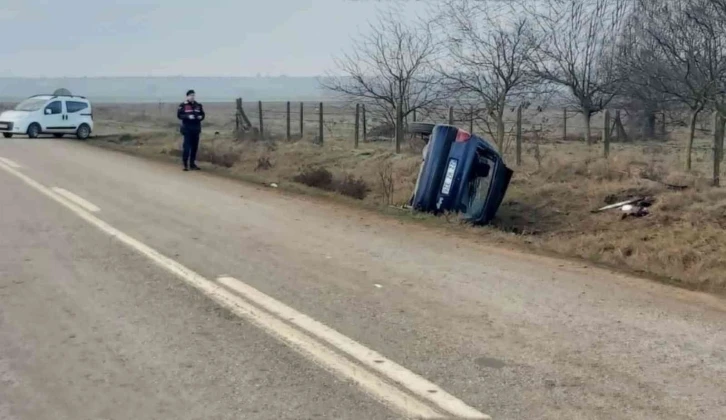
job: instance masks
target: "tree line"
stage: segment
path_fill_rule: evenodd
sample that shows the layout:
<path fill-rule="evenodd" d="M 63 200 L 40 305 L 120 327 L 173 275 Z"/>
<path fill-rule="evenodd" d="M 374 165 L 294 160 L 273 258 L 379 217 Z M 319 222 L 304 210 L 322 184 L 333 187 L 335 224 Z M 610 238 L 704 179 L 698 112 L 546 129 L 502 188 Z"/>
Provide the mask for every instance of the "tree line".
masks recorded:
<path fill-rule="evenodd" d="M 356 39 L 352 50 L 336 59 L 336 76 L 329 76 L 323 84 L 329 89 L 377 110 L 396 126 L 396 137 L 399 142 L 410 114 L 442 104 L 478 104 L 493 122 L 489 132 L 501 149 L 506 138 L 504 116 L 507 109 L 557 99 L 578 111 L 585 126 L 585 141 L 592 143 L 591 117 L 613 106 L 624 109 L 641 123 L 643 137 L 655 137 L 656 111 L 688 111 L 689 134 L 687 145 L 687 170 L 691 167 L 691 153 L 698 118 L 703 112 L 715 111 L 726 118 L 726 0 L 445 0 L 436 5 L 427 19 L 407 20 L 395 14 L 383 15 Z"/>

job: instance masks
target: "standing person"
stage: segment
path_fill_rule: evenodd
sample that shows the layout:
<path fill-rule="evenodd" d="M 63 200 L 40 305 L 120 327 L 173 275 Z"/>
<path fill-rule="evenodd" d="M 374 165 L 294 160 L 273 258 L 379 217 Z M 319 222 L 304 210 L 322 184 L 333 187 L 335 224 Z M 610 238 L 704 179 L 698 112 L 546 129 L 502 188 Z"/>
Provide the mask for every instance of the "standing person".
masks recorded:
<path fill-rule="evenodd" d="M 180 104 L 177 112 L 177 116 L 181 121 L 181 132 L 183 136 L 183 159 L 184 171 L 201 169 L 196 164 L 196 159 L 202 126 L 201 122 L 205 119 L 205 114 L 201 103 L 195 102 L 195 90 L 189 90 L 186 95 L 186 101 Z"/>

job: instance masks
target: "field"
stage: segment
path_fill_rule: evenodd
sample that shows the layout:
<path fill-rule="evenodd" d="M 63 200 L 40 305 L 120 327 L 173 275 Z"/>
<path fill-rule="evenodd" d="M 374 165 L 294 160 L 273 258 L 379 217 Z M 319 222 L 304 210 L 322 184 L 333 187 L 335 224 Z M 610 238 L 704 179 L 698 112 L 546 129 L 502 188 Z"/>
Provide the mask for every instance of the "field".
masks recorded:
<path fill-rule="evenodd" d="M 563 110 L 527 111 L 523 120 L 523 165 L 515 166 L 512 141 L 504 147 L 508 163 L 515 171 L 512 185 L 492 227 L 472 228 L 460 225 L 455 216 L 434 218 L 391 208 L 406 202 L 410 197 L 420 161 L 421 140 L 408 138 L 401 155 L 395 154 L 383 119 L 368 114 L 366 141 L 361 134 L 359 148 L 354 149 L 354 104 L 325 103 L 322 145 L 319 136 L 317 103 L 304 103 L 303 136 L 300 135 L 299 103 L 291 104 L 291 139 L 287 141 L 286 103 L 263 103 L 263 139 L 238 139 L 234 132 L 235 110 L 233 102 L 204 105 L 209 115 L 202 142 L 201 160 L 213 163 L 228 175 L 314 194 L 318 190 L 299 186 L 300 173 L 308 175 L 307 184 L 311 175 L 330 172 L 335 182 L 317 186 L 363 199 L 344 199 L 347 203 L 372 207 L 405 219 L 416 220 L 458 235 L 474 235 L 485 241 L 526 248 L 538 252 L 582 259 L 689 288 L 718 293 L 726 292 L 726 189 L 712 187 L 712 153 L 708 115 L 699 126 L 692 172 L 684 173 L 685 128 L 675 119 L 668 120 L 664 137 L 657 141 L 613 142 L 609 158 L 604 159 L 601 141 L 589 147 L 581 140 L 582 122 L 572 114 L 568 119 L 567 136 L 562 135 Z M 178 159 L 180 142 L 174 104 L 110 105 L 96 105 L 97 138 L 92 143 L 163 159 Z M 592 214 L 593 209 L 635 196 L 648 196 L 654 199 L 649 215 L 639 218 L 624 218 L 619 210 Z M 245 103 L 245 111 L 254 127 L 259 127 L 258 103 Z M 418 119 L 445 122 L 448 111 L 442 108 Z M 465 109 L 455 114 L 455 123 L 467 129 L 470 123 Z M 602 116 L 597 116 L 592 124 L 596 139 L 602 131 Z M 480 132 L 485 125 L 481 119 L 474 121 L 474 130 Z M 332 191 L 321 193 L 340 201 Z"/>

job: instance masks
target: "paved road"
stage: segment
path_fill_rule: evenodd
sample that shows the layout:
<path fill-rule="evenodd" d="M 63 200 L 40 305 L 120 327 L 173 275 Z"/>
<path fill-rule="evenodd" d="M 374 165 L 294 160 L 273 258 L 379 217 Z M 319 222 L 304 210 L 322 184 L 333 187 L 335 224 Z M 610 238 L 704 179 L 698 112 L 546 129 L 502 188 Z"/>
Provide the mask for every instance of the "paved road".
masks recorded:
<path fill-rule="evenodd" d="M 358 419 L 439 418 L 556 419 L 726 419 L 726 305 L 723 300 L 575 264 L 519 254 L 307 198 L 291 196 L 100 149 L 72 141 L 12 139 L 0 144 L 0 419 Z"/>

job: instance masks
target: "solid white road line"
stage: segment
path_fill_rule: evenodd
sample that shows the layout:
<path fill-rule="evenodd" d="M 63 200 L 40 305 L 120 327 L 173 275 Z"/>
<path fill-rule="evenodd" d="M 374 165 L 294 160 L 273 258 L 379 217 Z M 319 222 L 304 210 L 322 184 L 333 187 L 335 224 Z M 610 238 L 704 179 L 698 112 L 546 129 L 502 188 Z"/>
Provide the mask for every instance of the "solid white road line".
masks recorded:
<path fill-rule="evenodd" d="M 67 199 L 81 207 L 90 212 L 99 212 L 100 208 L 91 203 L 79 196 L 69 191 L 59 187 L 53 187 L 52 190 Z"/>
<path fill-rule="evenodd" d="M 11 160 L 6 158 L 0 157 L 0 162 L 1 162 L 10 167 L 14 169 L 20 169 L 21 167 L 21 165 L 20 165 L 15 162 Z"/>
<path fill-rule="evenodd" d="M 325 325 L 246 284 L 234 278 L 228 277 L 220 277 L 217 281 L 231 289 L 250 301 L 329 344 L 404 387 L 420 397 L 431 402 L 448 413 L 459 418 L 474 419 L 486 419 L 490 417 L 467 405 L 463 402 L 431 382 L 389 359 Z"/>
<path fill-rule="evenodd" d="M 76 203 L 46 187 L 29 177 L 5 164 L 0 161 L 0 168 L 20 179 L 31 187 L 64 206 L 89 223 L 155 262 L 161 267 L 174 274 L 199 290 L 214 301 L 285 343 L 290 347 L 328 371 L 353 382 L 374 398 L 409 418 L 433 419 L 444 418 L 439 412 L 380 377 L 329 348 L 301 331 L 294 328 L 272 315 L 255 307 L 223 287 L 207 279 L 179 263 L 161 254 L 152 248 L 124 233 L 98 218 Z"/>

